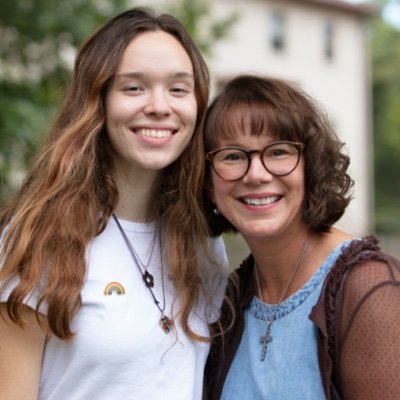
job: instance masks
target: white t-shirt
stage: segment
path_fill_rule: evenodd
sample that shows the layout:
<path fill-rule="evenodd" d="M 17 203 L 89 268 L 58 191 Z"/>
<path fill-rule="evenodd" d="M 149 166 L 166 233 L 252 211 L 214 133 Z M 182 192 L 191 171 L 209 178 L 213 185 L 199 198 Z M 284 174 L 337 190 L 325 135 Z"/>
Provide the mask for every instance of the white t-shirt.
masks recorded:
<path fill-rule="evenodd" d="M 38 400 L 64 400 L 159 399 L 190 400 L 202 398 L 203 372 L 210 344 L 191 340 L 183 333 L 179 320 L 174 318 L 175 331 L 166 334 L 159 325 L 160 313 L 136 266 L 115 222 L 111 219 L 103 232 L 91 242 L 87 251 L 88 272 L 82 291 L 82 306 L 72 323 L 72 329 L 77 335 L 69 342 L 51 336 L 45 344 Z M 123 229 L 143 262 L 147 261 L 155 229 L 155 224 L 136 223 L 120 220 Z M 190 317 L 190 327 L 197 333 L 208 336 L 208 323 L 215 319 L 218 312 L 202 300 Z M 163 308 L 163 301 L 159 244 L 157 240 L 149 268 L 155 283 L 153 291 Z M 164 264 L 165 314 L 172 318 L 171 307 L 175 298 L 173 284 L 168 277 L 168 268 Z M 210 290 L 217 309 L 222 301 L 226 280 L 216 273 Z M 209 241 L 220 264 L 226 264 L 226 255 L 222 238 Z M 0 300 L 5 301 L 8 295 L 3 291 Z M 173 310 L 180 309 L 177 301 Z"/>

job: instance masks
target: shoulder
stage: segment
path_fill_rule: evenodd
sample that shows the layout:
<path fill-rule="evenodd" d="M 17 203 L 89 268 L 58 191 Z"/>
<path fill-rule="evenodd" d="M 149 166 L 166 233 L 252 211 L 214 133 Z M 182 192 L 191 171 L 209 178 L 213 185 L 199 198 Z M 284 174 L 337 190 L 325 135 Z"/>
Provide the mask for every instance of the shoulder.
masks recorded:
<path fill-rule="evenodd" d="M 393 257 L 382 252 L 379 246 L 378 240 L 374 236 L 369 236 L 361 239 L 352 240 L 349 245 L 344 248 L 333 267 L 329 278 L 333 281 L 346 279 L 349 282 L 361 277 L 372 284 L 376 284 L 383 280 L 399 280 L 400 262 Z"/>
<path fill-rule="evenodd" d="M 396 298 L 400 295 L 400 265 L 398 260 L 393 257 L 382 252 L 376 238 L 371 235 L 365 238 L 353 240 L 345 247 L 333 266 L 326 279 L 319 300 L 315 309 L 324 314 L 327 319 L 335 320 L 333 315 L 339 311 L 345 319 L 358 310 L 371 304 L 380 296 L 389 294 L 390 288 L 396 288 L 390 294 Z"/>
<path fill-rule="evenodd" d="M 396 284 L 400 279 L 400 265 L 399 261 L 381 251 L 378 240 L 372 236 L 368 236 L 360 239 L 355 239 L 342 249 L 341 253 L 332 267 L 325 280 L 320 297 L 313 313 L 315 315 L 335 312 L 339 304 L 342 304 L 342 299 L 344 295 L 352 294 L 353 303 L 359 300 L 368 292 L 379 289 L 382 285 L 389 284 Z"/>
<path fill-rule="evenodd" d="M 383 304 L 384 298 L 389 299 L 394 304 L 399 302 L 400 298 L 400 262 L 393 257 L 382 252 L 378 245 L 378 241 L 372 237 L 368 237 L 350 244 L 349 248 L 344 252 L 343 257 L 339 259 L 336 266 L 339 275 L 343 281 L 340 296 L 342 300 L 344 312 L 358 313 L 361 308 L 365 309 L 368 308 L 370 313 L 375 310 L 379 312 L 379 303 Z"/>
<path fill-rule="evenodd" d="M 360 239 L 355 239 L 345 246 L 327 276 L 319 299 L 310 316 L 318 329 L 318 341 L 321 372 L 325 388 L 330 390 L 332 376 L 349 376 L 348 370 L 344 374 L 339 358 L 346 362 L 362 354 L 369 354 L 372 360 L 371 349 L 380 349 L 373 352 L 383 354 L 385 350 L 382 346 L 382 341 L 391 342 L 394 337 L 398 337 L 400 324 L 398 310 L 400 306 L 400 264 L 398 260 L 382 252 L 375 237 L 370 236 Z M 357 344 L 367 335 L 370 341 L 369 345 L 361 350 Z M 341 353 L 345 346 L 347 353 Z M 353 354 L 349 349 L 355 350 Z M 364 361 L 359 365 L 365 365 Z"/>

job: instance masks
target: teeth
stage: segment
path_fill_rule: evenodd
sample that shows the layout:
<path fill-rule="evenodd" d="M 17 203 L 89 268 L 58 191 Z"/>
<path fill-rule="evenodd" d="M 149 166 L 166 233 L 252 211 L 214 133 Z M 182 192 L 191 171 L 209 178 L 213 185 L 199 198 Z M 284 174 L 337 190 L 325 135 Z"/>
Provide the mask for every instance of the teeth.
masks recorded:
<path fill-rule="evenodd" d="M 247 204 L 257 206 L 267 205 L 271 204 L 275 202 L 279 199 L 279 196 L 271 196 L 273 197 L 261 198 L 243 198 L 242 200 Z"/>
<path fill-rule="evenodd" d="M 163 138 L 171 135 L 173 131 L 169 130 L 165 130 L 147 129 L 141 129 L 137 131 L 138 134 L 146 137 L 157 138 Z"/>

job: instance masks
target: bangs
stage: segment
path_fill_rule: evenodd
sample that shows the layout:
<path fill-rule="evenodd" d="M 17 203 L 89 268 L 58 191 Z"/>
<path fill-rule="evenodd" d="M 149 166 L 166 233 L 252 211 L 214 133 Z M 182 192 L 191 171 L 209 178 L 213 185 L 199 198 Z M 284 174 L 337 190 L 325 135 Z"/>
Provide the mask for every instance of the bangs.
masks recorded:
<path fill-rule="evenodd" d="M 244 135 L 259 136 L 263 135 L 272 137 L 275 140 L 299 141 L 301 130 L 305 128 L 301 120 L 299 112 L 295 110 L 288 112 L 288 104 L 281 108 L 278 101 L 270 102 L 265 99 L 243 99 L 243 93 L 240 93 L 240 99 L 235 99 L 233 95 L 228 101 L 215 103 L 210 112 L 205 127 L 205 135 L 207 151 L 215 149 L 218 145 L 218 140 L 233 140 L 239 135 Z"/>

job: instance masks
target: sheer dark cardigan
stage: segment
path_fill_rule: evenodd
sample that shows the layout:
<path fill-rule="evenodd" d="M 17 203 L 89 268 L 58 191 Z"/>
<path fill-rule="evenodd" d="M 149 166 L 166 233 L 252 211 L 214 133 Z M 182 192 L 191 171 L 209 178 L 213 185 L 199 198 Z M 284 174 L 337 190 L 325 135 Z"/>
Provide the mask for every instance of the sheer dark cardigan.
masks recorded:
<path fill-rule="evenodd" d="M 340 255 L 325 280 L 321 294 L 309 317 L 316 325 L 318 332 L 318 356 L 322 382 L 328 400 L 345 399 L 376 399 L 383 400 L 400 399 L 400 263 L 392 257 L 381 252 L 376 239 L 370 236 L 360 240 L 354 240 Z M 233 305 L 236 317 L 232 327 L 214 340 L 206 366 L 206 399 L 215 400 L 220 398 L 224 382 L 243 333 L 245 308 L 249 305 L 255 293 L 252 276 L 254 264 L 251 254 L 234 273 L 235 278 L 230 281 L 226 295 L 226 299 L 222 307 L 220 321 L 225 329 L 230 325 Z"/>

